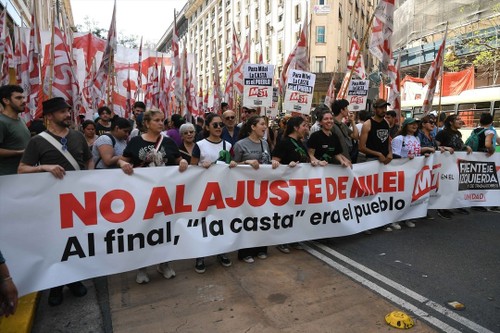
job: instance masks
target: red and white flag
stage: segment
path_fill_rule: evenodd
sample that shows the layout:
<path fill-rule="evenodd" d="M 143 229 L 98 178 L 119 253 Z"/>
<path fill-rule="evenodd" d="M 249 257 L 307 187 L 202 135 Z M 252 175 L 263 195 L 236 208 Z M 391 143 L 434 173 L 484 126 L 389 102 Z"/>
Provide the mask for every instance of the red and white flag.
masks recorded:
<path fill-rule="evenodd" d="M 130 63 L 127 74 L 126 89 L 127 96 L 126 94 L 126 110 L 125 108 L 126 113 L 125 113 L 124 117 L 128 119 L 130 116 L 132 112 L 132 92 L 130 76 Z"/>
<path fill-rule="evenodd" d="M 198 100 L 198 104 L 199 114 L 205 113 L 204 112 L 204 99 L 203 90 L 201 86 L 199 87 Z"/>
<path fill-rule="evenodd" d="M 393 33 L 393 21 L 395 5 L 395 0 L 380 0 L 378 5 L 375 10 L 372 26 L 372 31 L 370 36 L 369 49 L 373 56 L 380 61 L 380 71 L 388 76 L 388 68 L 391 57 L 392 59 L 391 37 Z"/>
<path fill-rule="evenodd" d="M 263 46 L 262 39 L 261 37 L 259 41 L 260 47 L 260 51 L 258 59 L 258 63 L 261 64 L 265 63 L 264 62 L 263 55 Z"/>
<path fill-rule="evenodd" d="M 366 73 L 362 56 L 360 54 L 360 48 L 357 40 L 353 38 L 351 42 L 350 52 L 348 61 L 347 66 L 347 70 L 338 93 L 337 99 L 344 99 L 347 93 L 349 83 L 354 75 L 355 75 L 361 79 L 366 79 Z"/>
<path fill-rule="evenodd" d="M 388 103 L 390 103 L 392 108 L 397 114 L 397 119 L 399 120 L 401 116 L 401 84 L 400 71 L 400 67 L 401 51 L 395 64 L 393 59 L 391 59 L 388 70 L 389 72 L 389 76 L 391 83 L 390 82 Z"/>
<path fill-rule="evenodd" d="M 331 105 L 335 99 L 335 86 L 336 84 L 335 75 L 332 75 L 332 77 L 326 94 L 324 104 L 330 108 L 331 106 Z"/>
<path fill-rule="evenodd" d="M 159 104 L 159 108 L 164 114 L 166 118 L 167 116 L 168 100 L 167 94 L 168 96 L 169 86 L 170 84 L 169 79 L 167 75 L 166 69 L 162 58 L 160 70 L 160 85 Z"/>
<path fill-rule="evenodd" d="M 108 87 L 108 81 L 110 72 L 113 66 L 112 62 L 117 49 L 116 17 L 116 0 L 115 0 L 114 5 L 111 23 L 109 28 L 106 47 L 98 70 L 97 71 L 93 81 L 95 88 L 100 95 L 101 100 L 104 100 L 106 95 L 106 90 Z"/>
<path fill-rule="evenodd" d="M 14 68 L 14 64 L 13 59 L 14 55 L 13 54 L 12 40 L 9 33 L 8 32 L 5 41 L 4 54 L 1 71 L 1 75 L 0 84 L 3 85 L 8 85 L 10 82 L 10 68 Z"/>
<path fill-rule="evenodd" d="M 43 95 L 41 78 L 40 59 L 41 42 L 38 22 L 36 12 L 36 5 L 33 5 L 31 14 L 32 16 L 31 21 L 32 25 L 30 31 L 28 57 L 28 65 L 29 81 L 28 88 L 25 92 L 27 97 L 27 109 L 30 114 L 30 120 L 36 119 L 42 117 L 42 103 Z"/>
<path fill-rule="evenodd" d="M 179 40 L 177 32 L 176 23 L 176 15 L 174 15 L 174 26 L 172 40 L 172 50 L 173 52 L 172 63 L 174 71 L 174 88 L 173 92 L 178 104 L 183 98 L 182 88 L 183 90 L 182 80 L 181 75 L 182 77 L 182 73 L 181 62 L 179 52 Z"/>
<path fill-rule="evenodd" d="M 226 80 L 224 92 L 224 99 L 228 104 L 230 109 L 235 109 L 235 89 L 242 92 L 243 84 L 243 78 L 242 67 L 239 67 L 242 56 L 242 52 L 239 43 L 238 37 L 237 37 L 234 25 L 233 24 L 232 45 L 231 51 L 232 57 L 232 62 L 227 79 Z M 241 87 L 236 87 L 235 85 L 237 81 L 236 76 L 238 76 L 238 83 Z M 239 74 L 236 72 L 240 71 Z"/>
<path fill-rule="evenodd" d="M 304 71 L 309 71 L 309 63 L 308 40 L 308 15 L 306 10 L 306 13 L 304 23 L 301 30 L 299 39 L 292 50 L 287 59 L 283 67 L 280 78 L 278 86 L 278 91 L 280 95 L 284 95 L 285 91 L 285 87 L 288 75 L 289 68 L 296 69 Z"/>
<path fill-rule="evenodd" d="M 184 47 L 182 55 L 183 81 L 182 79 L 183 85 L 182 108 L 182 110 L 181 115 L 185 116 L 189 112 L 190 106 L 190 84 L 189 82 L 190 78 L 190 74 L 187 59 L 187 51 L 186 47 Z"/>
<path fill-rule="evenodd" d="M 215 49 L 213 71 L 214 69 L 213 78 L 213 97 L 214 95 L 213 104 L 213 112 L 216 113 L 220 113 L 221 109 L 221 99 L 222 95 L 220 87 L 221 87 L 220 82 L 220 75 L 218 63 L 218 50 L 216 42 L 215 45 Z"/>
<path fill-rule="evenodd" d="M 4 53 L 5 51 L 5 45 L 7 33 L 6 24 L 6 6 L 3 11 L 0 14 L 0 53 Z"/>
<path fill-rule="evenodd" d="M 188 82 L 189 87 L 188 92 L 189 90 L 188 103 L 188 109 L 191 115 L 192 115 L 196 116 L 201 114 L 198 105 L 198 99 L 196 94 L 197 92 L 196 75 L 194 65 L 192 63 Z"/>
<path fill-rule="evenodd" d="M 146 86 L 145 102 L 147 109 L 149 109 L 153 107 L 157 108 L 158 107 L 159 95 L 159 88 L 158 67 L 156 62 L 155 65 L 152 69 L 148 79 L 147 88 Z"/>
<path fill-rule="evenodd" d="M 442 70 L 444 57 L 444 50 L 446 42 L 447 28 L 442 42 L 435 59 L 432 63 L 424 79 L 427 82 L 428 86 L 427 92 L 423 104 L 423 112 L 426 116 L 431 110 L 434 96 L 436 89 L 437 84 L 442 74 Z"/>
<path fill-rule="evenodd" d="M 48 97 L 63 97 L 74 109 L 73 115 L 75 119 L 79 113 L 84 113 L 79 84 L 76 75 L 75 65 L 71 56 L 69 48 L 66 42 L 66 38 L 61 31 L 54 14 L 53 37 L 53 45 L 49 45 L 45 51 L 43 70 L 45 77 L 43 90 Z"/>
<path fill-rule="evenodd" d="M 236 63 L 234 70 L 233 84 L 235 92 L 240 95 L 242 95 L 244 86 L 243 77 L 243 70 L 244 64 L 250 62 L 250 39 L 247 35 L 243 51 L 241 55 Z M 238 53 L 238 51 L 236 48 L 235 52 Z"/>
<path fill-rule="evenodd" d="M 30 28 L 23 28 L 15 26 L 14 29 L 14 40 L 16 41 L 15 45 L 14 54 L 14 61 L 16 77 L 16 82 L 24 88 L 26 93 L 29 88 L 29 70 L 28 51 Z M 29 119 L 29 112 L 28 117 Z"/>
<path fill-rule="evenodd" d="M 358 43 L 356 39 L 354 37 L 351 42 L 350 54 L 349 57 L 347 65 L 347 69 L 351 71 L 354 66 L 354 74 L 356 74 L 360 79 L 365 80 L 367 76 L 366 73 L 365 69 L 364 62 L 362 55 L 358 55 L 360 51 L 360 48 Z"/>
<path fill-rule="evenodd" d="M 143 37 L 141 36 L 139 51 L 138 56 L 138 63 L 137 82 L 137 89 L 135 93 L 135 99 L 138 100 L 142 97 L 142 93 L 143 89 L 142 84 L 142 51 L 143 41 Z"/>

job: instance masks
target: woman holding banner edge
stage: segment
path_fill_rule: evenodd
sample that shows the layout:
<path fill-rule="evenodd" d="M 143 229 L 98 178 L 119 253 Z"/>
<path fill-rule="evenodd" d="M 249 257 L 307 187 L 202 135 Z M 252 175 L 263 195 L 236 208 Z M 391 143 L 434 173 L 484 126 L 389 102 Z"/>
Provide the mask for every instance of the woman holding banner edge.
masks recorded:
<path fill-rule="evenodd" d="M 169 165 L 179 165 L 179 171 L 182 172 L 186 170 L 188 166 L 188 162 L 182 158 L 178 148 L 174 141 L 169 138 L 162 135 L 164 127 L 164 115 L 162 111 L 155 109 L 144 113 L 143 120 L 143 124 L 145 132 L 131 139 L 124 150 L 123 154 L 117 164 L 126 175 L 133 175 L 133 169 L 137 167 L 153 167 Z M 168 261 L 157 265 L 157 270 L 164 278 L 169 279 L 175 276 L 175 271 L 170 267 Z M 144 267 L 138 270 L 136 277 L 136 283 L 143 284 L 150 282 L 146 267 Z"/>
<path fill-rule="evenodd" d="M 271 160 L 271 156 L 269 146 L 267 142 L 264 138 L 265 133 L 267 129 L 265 118 L 261 116 L 256 115 L 250 117 L 242 126 L 240 133 L 240 140 L 235 143 L 233 151 L 234 153 L 233 160 L 244 165 L 250 165 L 253 169 L 258 170 L 261 164 L 271 164 L 273 169 L 277 168 L 280 163 L 275 160 Z M 238 259 L 245 261 L 247 263 L 254 263 L 254 257 L 258 257 L 260 259 L 267 259 L 267 246 L 262 247 L 258 247 L 242 249 L 238 250 Z"/>

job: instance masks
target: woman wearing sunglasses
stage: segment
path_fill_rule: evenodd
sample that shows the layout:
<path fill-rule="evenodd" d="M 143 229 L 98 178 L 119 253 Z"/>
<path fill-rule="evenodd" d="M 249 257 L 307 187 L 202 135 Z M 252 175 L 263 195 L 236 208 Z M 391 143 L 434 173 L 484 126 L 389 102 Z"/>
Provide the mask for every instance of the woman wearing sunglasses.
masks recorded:
<path fill-rule="evenodd" d="M 434 117 L 428 115 L 423 117 L 420 123 L 419 129 L 418 136 L 423 154 L 427 156 L 431 153 L 433 153 L 439 150 L 443 153 L 445 151 L 444 147 L 439 147 L 437 142 L 435 139 L 434 135 L 436 124 Z"/>
<path fill-rule="evenodd" d="M 231 160 L 230 151 L 232 147 L 230 143 L 222 139 L 222 130 L 224 125 L 220 116 L 214 113 L 211 113 L 206 116 L 205 120 L 204 131 L 205 137 L 203 140 L 196 142 L 193 150 L 190 164 L 201 166 L 208 169 L 212 164 L 219 163 L 228 163 L 230 168 L 237 165 L 237 162 Z M 205 272 L 206 268 L 204 258 L 196 258 L 195 271 L 200 274 Z M 228 267 L 232 265 L 231 260 L 224 254 L 220 254 L 216 257 L 223 267 Z"/>

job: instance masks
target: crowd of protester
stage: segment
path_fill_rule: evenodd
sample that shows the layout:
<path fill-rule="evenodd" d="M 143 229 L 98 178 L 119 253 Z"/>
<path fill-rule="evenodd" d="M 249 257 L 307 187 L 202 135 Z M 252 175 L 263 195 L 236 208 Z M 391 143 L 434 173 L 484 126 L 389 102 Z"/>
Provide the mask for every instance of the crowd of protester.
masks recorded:
<path fill-rule="evenodd" d="M 289 114 L 270 120 L 258 109 L 242 107 L 241 112 L 230 110 L 225 102 L 220 114 L 208 113 L 189 122 L 178 113 L 166 118 L 162 112 L 156 109 L 147 110 L 144 102 L 135 102 L 129 120 L 115 115 L 109 107 L 100 107 L 92 120 L 82 120 L 80 124 L 72 123 L 71 108 L 64 99 L 57 97 L 43 102 L 44 127 L 37 121 L 37 129 L 30 132 L 19 116 L 26 108 L 23 88 L 14 85 L 0 86 L 0 100 L 3 110 L 0 116 L 0 175 L 19 173 L 50 172 L 57 178 L 63 178 L 67 170 L 120 168 L 127 175 L 132 175 L 135 168 L 176 165 L 182 173 L 189 165 L 207 168 L 216 163 L 227 164 L 230 168 L 245 164 L 256 170 L 262 165 L 294 167 L 300 163 L 308 163 L 315 167 L 322 167 L 332 164 L 350 168 L 356 163 L 376 160 L 387 165 L 394 158 L 414 158 L 421 155 L 428 156 L 437 152 L 452 154 L 456 151 L 473 151 L 464 143 L 460 130 L 462 124 L 459 116 L 452 114 L 445 117 L 432 113 L 419 120 L 414 118 L 398 119 L 396 112 L 387 110 L 389 103 L 381 98 L 372 102 L 372 109 L 354 113 L 349 111 L 347 99 L 337 100 L 330 105 L 317 105 L 311 113 L 314 123 L 309 115 Z M 17 293 L 0 254 L 0 310 L 7 314 L 14 313 L 17 302 Z M 476 131 L 480 139 L 479 150 L 491 155 L 495 150 L 497 135 L 492 125 L 493 117 L 485 112 L 481 117 L 479 127 Z M 267 247 L 239 249 L 237 258 L 247 263 L 253 263 L 255 258 L 266 259 L 268 255 Z M 49 304 L 54 306 L 63 303 L 63 286 L 50 289 Z M 175 276 L 175 272 L 168 261 L 156 266 L 156 270 L 167 279 Z M 80 297 L 86 294 L 85 286 L 79 281 L 67 285 L 74 296 Z M 468 209 L 438 210 L 437 214 L 444 219 L 450 219 L 454 213 L 469 214 Z M 146 266 L 137 271 L 136 282 L 140 284 L 150 282 Z M 195 271 L 202 274 L 206 269 L 204 257 L 195 260 Z M 291 246 L 300 249 L 300 244 L 281 244 L 276 247 L 283 253 L 290 253 Z M 225 253 L 216 256 L 222 266 L 228 267 L 233 264 Z M 385 231 L 402 229 L 398 222 L 380 228 Z M 409 228 L 415 227 L 415 221 L 409 220 L 403 222 Z M 440 120 L 443 127 L 437 128 Z"/>

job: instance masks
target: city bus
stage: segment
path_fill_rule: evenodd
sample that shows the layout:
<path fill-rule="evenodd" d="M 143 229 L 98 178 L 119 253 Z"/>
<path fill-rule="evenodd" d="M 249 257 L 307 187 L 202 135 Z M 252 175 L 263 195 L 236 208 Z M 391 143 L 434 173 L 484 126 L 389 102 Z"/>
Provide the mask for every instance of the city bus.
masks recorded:
<path fill-rule="evenodd" d="M 500 133 L 500 86 L 492 87 L 479 88 L 471 90 L 464 90 L 461 94 L 454 96 L 446 96 L 441 98 L 441 111 L 448 115 L 453 114 L 458 114 L 463 122 L 462 133 L 462 137 L 464 141 L 468 138 L 472 130 L 479 126 L 479 120 L 481 113 L 487 112 L 493 115 L 494 120 L 493 124 L 498 133 Z M 401 102 L 402 115 L 409 116 L 419 119 L 423 117 L 423 113 L 422 109 L 423 99 L 418 100 L 409 100 Z M 439 97 L 434 96 L 432 110 L 439 112 Z"/>

